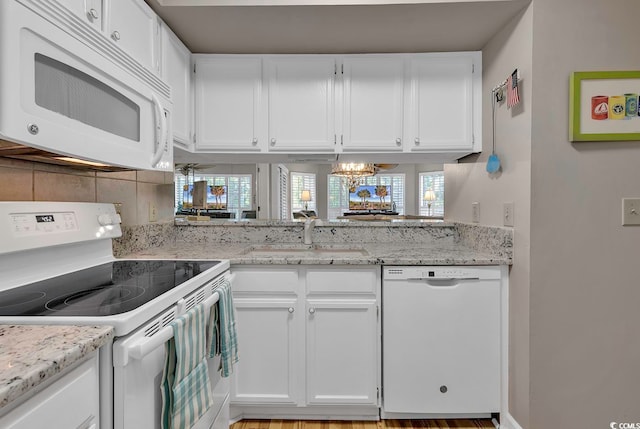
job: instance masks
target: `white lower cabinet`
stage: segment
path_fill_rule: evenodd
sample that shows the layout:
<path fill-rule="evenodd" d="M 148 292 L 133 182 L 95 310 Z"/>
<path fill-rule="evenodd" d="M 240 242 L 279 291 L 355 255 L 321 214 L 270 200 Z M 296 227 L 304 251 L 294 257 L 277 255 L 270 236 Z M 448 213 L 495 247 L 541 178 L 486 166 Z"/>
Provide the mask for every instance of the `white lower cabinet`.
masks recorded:
<path fill-rule="evenodd" d="M 73 369 L 67 370 L 62 377 L 52 382 L 16 407 L 0 418 L 0 427 L 6 429 L 63 428 L 98 429 L 100 419 L 98 357 L 95 351 L 92 356 Z"/>
<path fill-rule="evenodd" d="M 232 269 L 236 276 L 233 283 L 238 332 L 240 361 L 233 376 L 231 403 L 233 417 L 312 416 L 377 417 L 380 362 L 378 294 L 380 286 L 380 267 L 326 266 L 239 266 Z"/>

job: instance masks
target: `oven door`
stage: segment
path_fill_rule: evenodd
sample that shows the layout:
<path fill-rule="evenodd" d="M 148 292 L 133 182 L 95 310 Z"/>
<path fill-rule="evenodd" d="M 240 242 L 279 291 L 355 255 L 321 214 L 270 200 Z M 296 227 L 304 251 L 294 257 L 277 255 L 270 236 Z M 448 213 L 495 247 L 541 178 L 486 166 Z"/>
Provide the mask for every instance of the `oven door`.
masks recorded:
<path fill-rule="evenodd" d="M 1 1 L 0 10 L 0 111 L 0 137 L 12 141 L 54 153 L 128 168 L 172 171 L 173 150 L 169 140 L 171 103 L 112 61 L 87 44 L 101 35 L 93 30 L 79 28 L 87 39 L 81 40 L 72 36 L 39 14 L 14 0 Z M 66 22 L 61 17 L 58 26 Z"/>
<path fill-rule="evenodd" d="M 165 341 L 150 346 L 148 344 L 159 342 L 152 339 L 156 335 L 162 336 L 162 326 L 166 326 L 175 316 L 177 308 L 175 307 L 163 313 L 155 320 L 125 337 L 115 339 L 113 347 L 114 359 L 113 389 L 114 405 L 114 429 L 142 428 L 146 427 L 161 428 L 160 422 L 162 407 L 161 388 L 162 376 L 165 360 Z M 228 426 L 228 411 L 229 379 L 220 377 L 219 367 L 220 357 L 208 359 L 209 373 L 211 381 L 214 400 L 213 406 L 204 414 L 193 428 L 200 429 L 208 429 L 223 423 L 224 428 Z"/>

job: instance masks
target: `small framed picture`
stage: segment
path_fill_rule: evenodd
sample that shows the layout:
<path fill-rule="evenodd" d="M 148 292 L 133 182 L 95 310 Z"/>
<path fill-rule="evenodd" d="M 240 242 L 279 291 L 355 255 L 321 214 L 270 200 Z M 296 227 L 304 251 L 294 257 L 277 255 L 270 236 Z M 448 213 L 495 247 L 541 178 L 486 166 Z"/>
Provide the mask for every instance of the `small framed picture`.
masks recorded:
<path fill-rule="evenodd" d="M 638 107 L 640 88 L 640 71 L 600 71 L 598 72 L 572 72 L 570 79 L 570 86 L 569 139 L 574 142 L 585 141 L 613 141 L 640 140 L 640 117 Z"/>

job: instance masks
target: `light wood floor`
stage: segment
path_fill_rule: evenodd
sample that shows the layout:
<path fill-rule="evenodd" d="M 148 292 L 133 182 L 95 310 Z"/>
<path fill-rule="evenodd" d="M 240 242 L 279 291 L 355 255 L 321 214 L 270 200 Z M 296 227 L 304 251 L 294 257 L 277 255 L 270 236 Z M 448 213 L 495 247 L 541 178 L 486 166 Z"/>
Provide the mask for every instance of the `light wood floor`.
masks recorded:
<path fill-rule="evenodd" d="M 451 428 L 462 429 L 477 429 L 482 428 L 495 429 L 490 419 L 464 419 L 450 420 L 438 419 L 436 420 L 392 420 L 370 421 L 306 421 L 284 420 L 243 420 L 232 425 L 230 429 L 447 429 Z"/>

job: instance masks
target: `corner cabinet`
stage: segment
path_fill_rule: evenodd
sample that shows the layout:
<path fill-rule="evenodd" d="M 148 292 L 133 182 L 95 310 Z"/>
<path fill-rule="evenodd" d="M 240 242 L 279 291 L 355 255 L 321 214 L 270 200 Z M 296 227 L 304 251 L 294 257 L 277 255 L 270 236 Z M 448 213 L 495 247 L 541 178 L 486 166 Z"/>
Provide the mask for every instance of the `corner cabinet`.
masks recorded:
<path fill-rule="evenodd" d="M 173 139 L 174 143 L 184 148 L 189 148 L 192 144 L 192 124 L 193 120 L 192 107 L 192 78 L 191 53 L 166 24 L 161 23 L 161 44 L 162 48 L 161 75 L 171 88 L 171 99 L 173 103 L 172 119 Z"/>
<path fill-rule="evenodd" d="M 233 375 L 231 405 L 232 417 L 270 418 L 276 416 L 298 417 L 328 415 L 350 418 L 369 418 L 378 416 L 380 369 L 380 332 L 379 313 L 380 267 L 285 266 L 277 267 L 253 266 L 232 267 L 235 276 L 233 287 L 238 331 L 240 360 Z"/>
<path fill-rule="evenodd" d="M 265 145 L 264 117 L 262 70 L 263 61 L 260 57 L 246 56 L 223 56 L 195 55 L 195 83 L 196 131 L 195 146 L 197 150 L 210 151 L 260 151 Z"/>
<path fill-rule="evenodd" d="M 337 66 L 335 58 L 323 56 L 299 56 L 270 57 L 267 61 L 269 108 L 269 151 L 334 151 L 335 135 L 334 121 L 335 117 L 334 89 Z"/>

